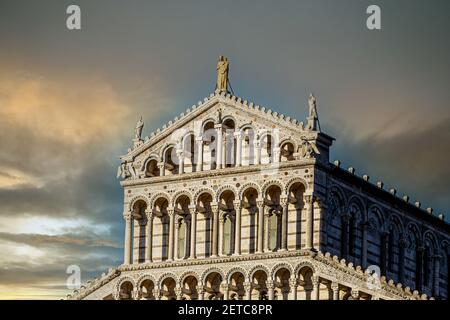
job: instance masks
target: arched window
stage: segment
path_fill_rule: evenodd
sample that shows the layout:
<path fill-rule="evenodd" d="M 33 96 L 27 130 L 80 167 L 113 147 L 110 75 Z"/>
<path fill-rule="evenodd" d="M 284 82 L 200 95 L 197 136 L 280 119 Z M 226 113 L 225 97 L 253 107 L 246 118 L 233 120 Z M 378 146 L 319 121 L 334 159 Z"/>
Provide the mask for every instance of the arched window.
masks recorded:
<path fill-rule="evenodd" d="M 263 136 L 262 137 L 260 141 L 261 155 L 261 163 L 264 164 L 272 163 L 274 162 L 273 157 L 273 148 L 274 148 L 272 135 L 268 134 L 267 134 Z"/>
<path fill-rule="evenodd" d="M 280 153 L 281 161 L 290 161 L 295 160 L 294 154 L 295 150 L 294 149 L 294 145 L 290 142 L 285 142 L 281 147 Z"/>
<path fill-rule="evenodd" d="M 153 160 L 148 161 L 145 169 L 145 176 L 148 177 L 160 176 L 160 171 L 158 167 L 157 162 L 155 159 L 151 159 Z"/>

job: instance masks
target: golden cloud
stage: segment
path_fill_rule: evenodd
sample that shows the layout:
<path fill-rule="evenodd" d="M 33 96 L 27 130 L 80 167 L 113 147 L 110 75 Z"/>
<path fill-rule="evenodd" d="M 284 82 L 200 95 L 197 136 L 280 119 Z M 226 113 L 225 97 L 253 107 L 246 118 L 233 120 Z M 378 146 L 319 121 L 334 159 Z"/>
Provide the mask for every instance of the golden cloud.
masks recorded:
<path fill-rule="evenodd" d="M 34 134 L 46 136 L 59 140 L 64 140 L 75 143 L 82 143 L 99 134 L 110 134 L 117 130 L 116 124 L 128 113 L 128 107 L 122 103 L 110 85 L 104 82 L 91 80 L 83 82 L 71 83 L 58 82 L 42 77 L 20 75 L 21 76 L 0 80 L 0 115 L 12 124 L 30 129 Z"/>

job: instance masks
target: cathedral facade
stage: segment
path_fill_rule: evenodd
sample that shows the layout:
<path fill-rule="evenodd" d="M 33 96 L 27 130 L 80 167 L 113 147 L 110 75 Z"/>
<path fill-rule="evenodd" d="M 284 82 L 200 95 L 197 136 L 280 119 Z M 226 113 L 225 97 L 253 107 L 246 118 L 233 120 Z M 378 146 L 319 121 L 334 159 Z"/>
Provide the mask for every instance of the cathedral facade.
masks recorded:
<path fill-rule="evenodd" d="M 317 111 L 316 98 L 311 94 L 308 100 L 308 113 L 305 123 L 232 95 L 228 87 L 228 60 L 221 56 L 217 68 L 218 78 L 215 92 L 145 138 L 141 138 L 144 123 L 140 120 L 136 125 L 133 145 L 121 159 L 118 175 L 124 191 L 123 217 L 125 221 L 124 262 L 69 295 L 68 299 L 222 300 L 356 300 L 410 300 L 447 299 L 449 287 L 450 228 L 441 216 L 435 216 L 431 208 L 423 210 L 419 202 L 412 203 L 407 196 L 399 197 L 394 189 L 386 189 L 381 181 L 372 183 L 366 175 L 358 177 L 354 168 L 342 169 L 339 161 L 330 162 L 329 151 L 334 139 L 321 131 Z"/>

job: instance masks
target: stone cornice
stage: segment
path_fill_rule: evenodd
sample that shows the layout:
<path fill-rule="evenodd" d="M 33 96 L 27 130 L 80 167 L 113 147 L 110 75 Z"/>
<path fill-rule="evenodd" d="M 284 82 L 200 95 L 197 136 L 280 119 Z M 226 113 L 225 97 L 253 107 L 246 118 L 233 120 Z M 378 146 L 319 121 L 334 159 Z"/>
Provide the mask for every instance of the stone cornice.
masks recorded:
<path fill-rule="evenodd" d="M 354 267 L 352 263 L 348 263 L 343 259 L 339 260 L 338 256 L 333 256 L 329 253 L 316 252 L 304 249 L 296 251 L 289 251 L 255 254 L 209 258 L 190 260 L 188 259 L 169 262 L 159 262 L 125 265 L 121 265 L 116 269 L 112 269 L 100 278 L 88 283 L 88 286 L 75 291 L 72 295 L 68 295 L 66 299 L 82 299 L 120 275 L 124 272 L 131 272 L 148 270 L 167 269 L 182 267 L 223 264 L 237 262 L 277 260 L 296 257 L 303 257 L 314 262 L 318 276 L 328 278 L 334 282 L 338 282 L 342 284 L 347 285 L 351 288 L 355 285 L 358 285 L 359 290 L 375 296 L 379 295 L 393 299 L 399 299 L 426 300 L 429 298 L 425 294 L 420 295 L 417 291 L 411 292 L 409 287 L 404 288 L 401 284 L 395 284 L 393 280 L 387 281 L 383 275 L 380 279 L 379 287 L 371 289 L 367 284 L 371 275 L 369 270 L 364 270 L 359 266 Z"/>
<path fill-rule="evenodd" d="M 145 185 L 152 183 L 152 185 L 160 183 L 176 181 L 181 181 L 204 178 L 211 178 L 236 174 L 247 173 L 251 173 L 265 171 L 271 171 L 272 167 L 280 169 L 297 168 L 301 168 L 307 166 L 314 166 L 318 161 L 313 158 L 310 159 L 303 159 L 277 163 L 275 167 L 274 163 L 257 165 L 226 168 L 202 171 L 191 173 L 186 173 L 167 176 L 162 176 L 142 178 L 138 179 L 126 180 L 120 182 L 121 186 L 125 187 Z"/>

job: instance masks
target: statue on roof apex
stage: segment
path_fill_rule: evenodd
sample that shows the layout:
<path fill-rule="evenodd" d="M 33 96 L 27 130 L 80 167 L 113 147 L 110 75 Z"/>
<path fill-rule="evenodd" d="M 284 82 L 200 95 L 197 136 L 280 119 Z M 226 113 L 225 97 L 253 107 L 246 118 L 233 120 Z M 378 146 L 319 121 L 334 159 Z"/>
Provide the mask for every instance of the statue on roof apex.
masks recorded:
<path fill-rule="evenodd" d="M 227 58 L 223 56 L 220 56 L 218 61 L 216 71 L 217 69 L 217 80 L 216 89 L 221 91 L 225 91 L 228 92 L 228 79 L 229 63 Z"/>
<path fill-rule="evenodd" d="M 142 116 L 140 116 L 140 118 L 136 124 L 135 131 L 135 135 L 134 139 L 137 140 L 142 140 L 141 138 L 142 134 L 142 130 L 144 125 L 144 122 L 142 120 Z"/>
<path fill-rule="evenodd" d="M 318 124 L 318 116 L 315 96 L 311 93 L 310 94 L 308 99 L 309 111 L 308 110 L 307 124 L 306 129 L 312 131 L 313 131 L 317 130 Z M 320 130 L 320 124 L 319 126 L 319 132 Z"/>

